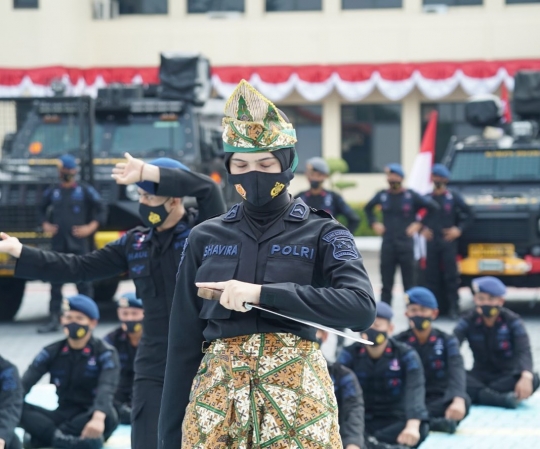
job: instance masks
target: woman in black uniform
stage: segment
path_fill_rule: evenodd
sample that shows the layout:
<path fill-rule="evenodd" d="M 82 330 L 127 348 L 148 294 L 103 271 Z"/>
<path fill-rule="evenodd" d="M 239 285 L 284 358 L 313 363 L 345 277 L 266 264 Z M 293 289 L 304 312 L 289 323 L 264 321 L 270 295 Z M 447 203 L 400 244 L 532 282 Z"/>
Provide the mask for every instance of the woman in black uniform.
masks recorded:
<path fill-rule="evenodd" d="M 167 365 L 159 428 L 159 449 L 226 448 L 315 448 L 340 447 L 336 403 L 326 363 L 315 342 L 315 329 L 259 310 L 247 310 L 243 304 L 251 303 L 291 316 L 338 328 L 367 329 L 375 318 L 375 303 L 372 288 L 351 234 L 328 214 L 310 209 L 299 199 L 293 199 L 286 190 L 298 161 L 293 146 L 296 141 L 294 130 L 277 108 L 246 82 L 242 81 L 226 104 L 223 136 L 229 180 L 244 199 L 227 213 L 196 226 L 186 242 L 179 269 L 171 316 Z M 198 297 L 198 287 L 221 291 L 220 300 L 208 300 Z"/>

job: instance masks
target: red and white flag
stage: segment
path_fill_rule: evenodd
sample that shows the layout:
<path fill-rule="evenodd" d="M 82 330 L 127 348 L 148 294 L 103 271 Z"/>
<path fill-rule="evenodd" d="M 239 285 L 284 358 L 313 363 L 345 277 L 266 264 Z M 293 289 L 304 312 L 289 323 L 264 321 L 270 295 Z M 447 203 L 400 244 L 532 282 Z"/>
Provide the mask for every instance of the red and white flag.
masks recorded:
<path fill-rule="evenodd" d="M 408 187 L 413 190 L 422 195 L 426 195 L 432 191 L 431 173 L 432 167 L 435 157 L 436 133 L 437 127 L 438 112 L 434 109 L 430 114 L 428 124 L 425 130 L 421 145 L 420 151 L 416 157 L 410 174 L 408 180 Z M 419 235 L 415 235 L 415 258 L 425 262 L 426 252 L 426 243 L 424 238 Z"/>

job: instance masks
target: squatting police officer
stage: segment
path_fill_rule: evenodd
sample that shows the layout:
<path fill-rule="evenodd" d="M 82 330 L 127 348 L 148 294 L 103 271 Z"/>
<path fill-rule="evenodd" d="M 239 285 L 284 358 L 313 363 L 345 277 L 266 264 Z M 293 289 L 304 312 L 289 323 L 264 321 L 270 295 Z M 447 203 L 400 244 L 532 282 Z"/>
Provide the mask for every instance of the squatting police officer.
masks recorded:
<path fill-rule="evenodd" d="M 121 367 L 120 380 L 114 399 L 114 405 L 117 411 L 119 418 L 120 424 L 130 424 L 131 420 L 133 383 L 134 379 L 134 364 L 138 347 L 142 336 L 144 314 L 142 301 L 138 298 L 134 292 L 129 292 L 124 294 L 119 298 L 117 310 L 119 321 L 123 324 L 105 336 L 104 340 L 116 349 L 118 353 Z"/>
<path fill-rule="evenodd" d="M 473 403 L 510 408 L 516 408 L 519 402 L 530 397 L 540 384 L 538 373 L 534 373 L 529 338 L 521 318 L 513 312 L 503 307 L 506 287 L 497 277 L 485 276 L 473 280 L 474 301 L 476 307 L 461 318 L 453 331 L 460 342 L 467 340 L 472 351 L 474 359 L 473 369 L 467 372 L 467 391 Z"/>
<path fill-rule="evenodd" d="M 387 180 L 390 188 L 379 192 L 367 203 L 364 210 L 371 226 L 376 233 L 382 236 L 382 243 L 380 259 L 380 265 L 382 285 L 381 300 L 391 305 L 394 279 L 396 266 L 399 265 L 401 272 L 404 290 L 408 290 L 415 285 L 415 269 L 414 244 L 413 237 L 421 228 L 421 224 L 416 217 L 418 211 L 424 208 L 431 210 L 437 209 L 438 205 L 432 200 L 427 199 L 412 190 L 402 188 L 402 182 L 405 175 L 401 165 L 394 163 L 386 167 Z M 382 209 L 383 223 L 378 222 L 373 211 L 376 205 L 380 205 Z"/>
<path fill-rule="evenodd" d="M 127 232 L 124 236 L 101 249 L 83 256 L 69 255 L 22 246 L 17 239 L 1 234 L 0 252 L 6 252 L 19 259 L 16 268 L 15 276 L 26 278 L 35 278 L 57 282 L 70 282 L 108 278 L 126 272 L 135 284 L 137 297 L 142 298 L 144 310 L 143 334 L 138 349 L 134 367 L 135 375 L 132 403 L 132 449 L 149 449 L 157 445 L 157 428 L 166 361 L 169 318 L 178 267 L 185 240 L 193 226 L 197 223 L 226 210 L 220 188 L 208 177 L 191 172 L 183 164 L 168 158 L 157 159 L 147 164 L 126 154 L 128 164 L 119 164 L 113 171 L 117 182 L 127 184 L 137 182 L 139 187 L 139 213 L 146 227 L 138 227 Z M 181 198 L 189 195 L 197 198 L 199 212 L 185 209 Z"/>
<path fill-rule="evenodd" d="M 52 249 L 57 252 L 70 253 L 81 255 L 90 252 L 93 248 L 91 237 L 106 220 L 106 209 L 99 194 L 92 186 L 76 180 L 77 168 L 76 158 L 66 153 L 59 160 L 59 171 L 60 183 L 45 190 L 38 212 L 39 216 L 39 221 L 44 231 L 52 234 Z M 58 330 L 61 311 L 62 291 L 62 282 L 51 282 L 51 296 L 49 308 L 50 313 L 49 322 L 37 329 L 41 333 L 52 332 Z M 78 280 L 76 284 L 79 293 L 93 297 L 93 288 L 91 282 Z"/>
<path fill-rule="evenodd" d="M 113 405 L 113 397 L 117 386 L 120 370 L 116 349 L 92 335 L 99 319 L 99 311 L 97 305 L 91 298 L 79 294 L 64 301 L 64 311 L 62 321 L 66 338 L 45 347 L 36 357 L 24 375 L 22 381 L 25 395 L 45 374 L 50 373 L 50 382 L 55 385 L 58 398 L 58 409 L 49 410 L 24 402 L 21 425 L 30 437 L 32 447 L 50 447 L 68 449 L 99 449 L 117 427 L 118 421 Z"/>
<path fill-rule="evenodd" d="M 19 438 L 15 433 L 15 429 L 18 425 L 22 411 L 23 397 L 23 391 L 21 382 L 17 368 L 12 363 L 0 356 L 0 449 L 21 449 L 21 444 Z"/>
<path fill-rule="evenodd" d="M 463 359 L 460 353 L 459 343 L 455 337 L 432 327 L 432 321 L 438 317 L 438 305 L 434 294 L 429 290 L 423 287 L 415 287 L 405 292 L 407 306 L 406 315 L 412 328 L 397 335 L 395 339 L 413 347 L 418 353 L 422 361 L 426 382 L 426 403 L 430 416 L 430 430 L 454 433 L 458 424 L 466 415 L 470 406 L 470 399 L 466 393 L 466 378 Z"/>
<path fill-rule="evenodd" d="M 390 337 L 394 328 L 392 322 L 393 313 L 391 307 L 383 302 L 377 302 L 377 316 L 371 328 L 366 331 L 363 336 L 375 344 L 371 346 L 365 346 L 360 343 L 345 347 L 338 358 L 339 362 L 353 370 L 361 384 L 364 395 L 365 409 L 365 429 L 368 448 L 381 449 L 402 448 L 406 446 L 418 447 L 429 433 L 428 414 L 425 405 L 425 382 L 422 362 L 413 348 Z"/>

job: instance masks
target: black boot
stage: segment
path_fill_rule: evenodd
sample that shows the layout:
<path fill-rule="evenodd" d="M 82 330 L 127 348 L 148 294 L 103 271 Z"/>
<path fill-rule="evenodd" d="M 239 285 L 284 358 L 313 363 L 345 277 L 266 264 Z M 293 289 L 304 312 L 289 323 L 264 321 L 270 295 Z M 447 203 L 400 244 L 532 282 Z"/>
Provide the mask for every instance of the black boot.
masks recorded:
<path fill-rule="evenodd" d="M 410 449 L 410 447 L 402 445 L 396 444 L 390 444 L 382 442 L 379 442 L 375 437 L 371 436 L 370 436 L 366 438 L 365 447 L 368 449 Z"/>
<path fill-rule="evenodd" d="M 76 436 L 64 434 L 63 432 L 57 429 L 54 434 L 52 442 L 52 447 L 55 449 L 101 449 L 103 446 L 103 438 L 91 439 L 83 439 Z"/>
<path fill-rule="evenodd" d="M 483 405 L 501 407 L 511 409 L 517 408 L 519 402 L 518 402 L 517 398 L 513 392 L 504 393 L 500 393 L 488 388 L 486 388 L 481 390 L 478 394 L 478 404 Z"/>
<path fill-rule="evenodd" d="M 435 431 L 447 433 L 451 434 L 455 433 L 457 427 L 457 423 L 456 421 L 444 418 L 431 418 L 429 423 L 431 431 Z"/>
<path fill-rule="evenodd" d="M 60 327 L 60 323 L 59 314 L 57 313 L 51 313 L 50 317 L 48 322 L 42 326 L 38 327 L 37 332 L 41 334 L 45 333 L 49 333 L 58 331 Z"/>

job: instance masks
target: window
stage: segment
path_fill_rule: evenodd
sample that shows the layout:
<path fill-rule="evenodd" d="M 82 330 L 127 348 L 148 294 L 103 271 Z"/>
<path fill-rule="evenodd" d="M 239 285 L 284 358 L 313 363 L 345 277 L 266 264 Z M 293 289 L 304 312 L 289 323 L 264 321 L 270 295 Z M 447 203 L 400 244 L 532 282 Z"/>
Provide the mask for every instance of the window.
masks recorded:
<path fill-rule="evenodd" d="M 423 0 L 423 5 L 441 5 L 441 4 L 449 6 L 460 6 L 477 5 L 481 5 L 483 4 L 483 0 Z"/>
<path fill-rule="evenodd" d="M 244 12 L 245 5 L 244 7 L 245 0 L 188 0 L 188 13 L 207 13 L 211 11 L 230 12 Z"/>
<path fill-rule="evenodd" d="M 462 138 L 472 135 L 476 135 L 480 133 L 478 128 L 476 128 L 466 122 L 465 113 L 465 103 L 432 103 L 421 105 L 421 131 L 423 136 L 431 110 L 438 110 L 438 117 L 436 141 L 436 145 L 435 162 L 441 162 L 451 137 L 456 136 Z"/>
<path fill-rule="evenodd" d="M 123 15 L 138 14 L 168 14 L 168 0 L 119 0 L 119 14 Z"/>
<path fill-rule="evenodd" d="M 342 0 L 342 9 L 346 10 L 349 9 L 367 9 L 390 8 L 402 8 L 402 0 Z"/>
<path fill-rule="evenodd" d="M 266 0 L 266 12 L 285 11 L 318 11 L 322 10 L 322 0 Z"/>
<path fill-rule="evenodd" d="M 351 173 L 375 173 L 382 172 L 387 164 L 401 161 L 401 104 L 373 105 L 343 105 L 341 110 L 342 136 L 342 158 L 347 161 Z"/>
<path fill-rule="evenodd" d="M 318 105 L 303 105 L 301 106 L 278 106 L 281 111 L 283 111 L 295 128 L 298 141 L 296 145 L 297 152 L 299 159 L 299 163 L 297 172 L 302 173 L 305 171 L 306 161 L 312 157 L 322 157 L 322 106 Z"/>
<path fill-rule="evenodd" d="M 39 7 L 38 0 L 13 0 L 13 7 L 16 9 L 36 9 Z"/>
<path fill-rule="evenodd" d="M 540 3 L 540 0 L 506 0 L 506 4 L 518 4 L 535 3 Z"/>

